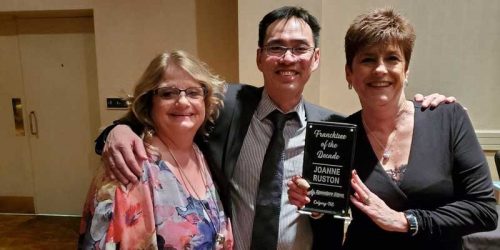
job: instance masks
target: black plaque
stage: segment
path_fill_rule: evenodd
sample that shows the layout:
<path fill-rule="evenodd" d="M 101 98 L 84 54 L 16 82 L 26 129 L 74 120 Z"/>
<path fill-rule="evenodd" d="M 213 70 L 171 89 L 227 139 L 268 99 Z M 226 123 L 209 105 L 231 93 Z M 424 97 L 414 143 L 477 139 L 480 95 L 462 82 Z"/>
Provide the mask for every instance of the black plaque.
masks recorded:
<path fill-rule="evenodd" d="M 349 196 L 351 172 L 354 154 L 356 135 L 356 125 L 352 124 L 332 122 L 307 122 L 303 170 L 303 177 L 310 183 L 309 196 L 312 201 L 301 210 L 307 212 L 318 212 L 332 214 L 338 218 L 344 218 L 348 216 Z"/>

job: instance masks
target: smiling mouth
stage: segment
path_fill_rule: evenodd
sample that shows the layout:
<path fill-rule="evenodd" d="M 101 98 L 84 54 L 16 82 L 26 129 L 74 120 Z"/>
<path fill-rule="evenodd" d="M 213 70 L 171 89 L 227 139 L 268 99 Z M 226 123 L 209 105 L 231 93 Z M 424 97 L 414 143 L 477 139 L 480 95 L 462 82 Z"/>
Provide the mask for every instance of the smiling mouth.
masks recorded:
<path fill-rule="evenodd" d="M 284 76 L 293 76 L 298 75 L 298 72 L 289 70 L 281 70 L 277 71 L 278 74 Z"/>
<path fill-rule="evenodd" d="M 387 81 L 379 81 L 375 82 L 370 82 L 368 85 L 371 87 L 386 87 L 391 85 L 391 83 Z"/>

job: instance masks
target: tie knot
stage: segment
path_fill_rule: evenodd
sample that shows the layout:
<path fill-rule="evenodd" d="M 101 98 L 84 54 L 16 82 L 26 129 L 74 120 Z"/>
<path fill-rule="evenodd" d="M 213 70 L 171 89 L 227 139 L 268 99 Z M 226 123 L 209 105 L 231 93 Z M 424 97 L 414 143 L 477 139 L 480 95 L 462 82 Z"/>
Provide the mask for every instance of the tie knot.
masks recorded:
<path fill-rule="evenodd" d="M 283 130 L 284 126 L 286 121 L 292 119 L 296 116 L 296 113 L 295 112 L 284 114 L 281 112 L 277 110 L 275 110 L 268 115 L 268 119 L 273 123 L 275 130 Z"/>

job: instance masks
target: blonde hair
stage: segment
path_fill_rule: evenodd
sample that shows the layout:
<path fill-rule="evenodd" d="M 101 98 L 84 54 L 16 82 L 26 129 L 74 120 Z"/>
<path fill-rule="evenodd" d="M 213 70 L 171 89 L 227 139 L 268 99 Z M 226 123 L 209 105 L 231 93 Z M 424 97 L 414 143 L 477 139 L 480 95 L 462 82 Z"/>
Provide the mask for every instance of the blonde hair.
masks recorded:
<path fill-rule="evenodd" d="M 134 128 L 142 128 L 142 132 L 154 130 L 155 126 L 151 115 L 153 92 L 159 85 L 164 77 L 165 71 L 168 65 L 173 64 L 183 69 L 203 86 L 207 89 L 207 93 L 204 100 L 205 106 L 205 116 L 204 121 L 198 132 L 199 134 L 206 135 L 206 125 L 207 121 L 213 123 L 219 114 L 219 110 L 223 104 L 224 81 L 210 71 L 207 65 L 188 53 L 181 50 L 177 50 L 169 53 L 165 52 L 158 55 L 151 61 L 135 86 L 133 97 L 129 98 L 129 110 L 122 120 L 124 120 Z"/>

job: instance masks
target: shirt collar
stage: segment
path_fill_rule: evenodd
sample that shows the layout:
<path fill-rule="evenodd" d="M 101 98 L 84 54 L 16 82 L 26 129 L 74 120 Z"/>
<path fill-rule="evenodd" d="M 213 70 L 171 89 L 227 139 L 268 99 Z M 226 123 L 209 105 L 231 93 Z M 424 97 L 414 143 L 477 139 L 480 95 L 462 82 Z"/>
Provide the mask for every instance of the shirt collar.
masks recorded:
<path fill-rule="evenodd" d="M 261 99 L 256 110 L 256 117 L 261 121 L 265 119 L 269 114 L 275 110 L 280 110 L 278 111 L 283 112 L 282 110 L 277 107 L 275 103 L 271 100 L 267 92 L 264 87 Z M 305 110 L 303 97 L 302 96 L 299 102 L 291 111 L 290 111 L 286 113 L 291 113 L 295 112 L 297 113 L 300 120 L 301 126 L 301 127 L 305 126 L 306 122 Z"/>

